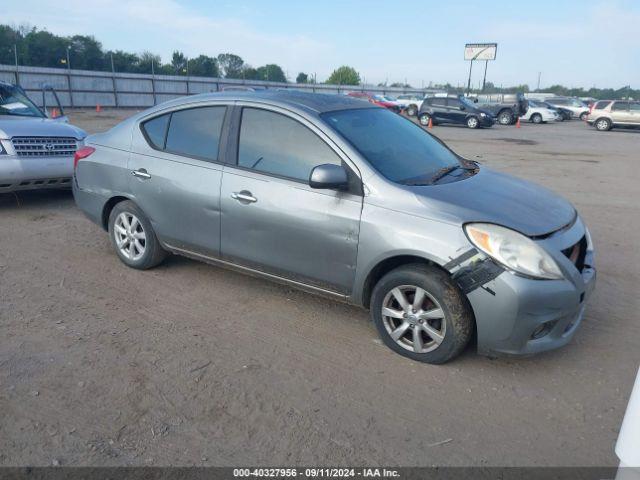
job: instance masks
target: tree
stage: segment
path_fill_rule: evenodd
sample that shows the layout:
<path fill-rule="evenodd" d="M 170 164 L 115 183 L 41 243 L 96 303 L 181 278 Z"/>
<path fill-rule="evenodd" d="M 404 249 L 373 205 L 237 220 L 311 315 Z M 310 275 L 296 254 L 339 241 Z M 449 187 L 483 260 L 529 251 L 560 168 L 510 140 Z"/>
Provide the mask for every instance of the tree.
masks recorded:
<path fill-rule="evenodd" d="M 249 65 L 245 64 L 243 67 L 241 76 L 243 79 L 252 80 L 256 80 L 260 79 L 257 69 L 254 68 Z"/>
<path fill-rule="evenodd" d="M 105 60 L 101 44 L 92 36 L 74 35 L 70 40 L 70 50 L 71 64 L 72 68 L 88 70 L 101 70 L 105 69 Z M 109 67 L 110 70 L 110 62 Z"/>
<path fill-rule="evenodd" d="M 158 73 L 161 69 L 162 65 L 160 56 L 152 53 L 148 51 L 145 51 L 140 54 L 138 63 L 137 68 L 138 72 L 143 73 Z"/>
<path fill-rule="evenodd" d="M 224 54 L 219 54 L 217 58 L 219 69 L 221 74 L 226 78 L 242 78 L 243 68 L 244 62 L 242 58 L 234 54 L 226 53 Z"/>
<path fill-rule="evenodd" d="M 360 85 L 360 77 L 357 71 L 353 68 L 349 66 L 342 66 L 335 70 L 334 70 L 325 83 L 331 84 L 346 85 Z"/>
<path fill-rule="evenodd" d="M 109 59 L 109 67 L 111 60 L 111 55 L 113 59 L 114 71 L 119 72 L 135 73 L 140 63 L 140 58 L 135 54 L 134 54 L 118 50 L 116 51 L 107 51 L 104 58 Z"/>
<path fill-rule="evenodd" d="M 296 79 L 296 83 L 299 84 L 309 83 L 309 78 L 307 74 L 303 72 L 301 72 L 297 75 Z"/>
<path fill-rule="evenodd" d="M 172 55 L 171 66 L 174 72 L 180 74 L 188 74 L 187 58 L 182 52 L 178 51 L 174 51 Z"/>
<path fill-rule="evenodd" d="M 215 58 L 204 55 L 200 55 L 189 62 L 189 74 L 192 75 L 212 77 L 218 77 L 219 75 L 218 63 Z"/>
<path fill-rule="evenodd" d="M 268 64 L 258 68 L 257 71 L 258 79 L 268 81 L 277 82 L 281 82 L 286 83 L 287 81 L 285 74 L 281 67 L 275 64 Z"/>
<path fill-rule="evenodd" d="M 28 33 L 24 39 L 25 63 L 29 65 L 51 67 L 66 67 L 67 48 L 70 44 L 70 41 L 62 37 L 56 36 L 45 30 L 37 31 L 35 28 Z"/>

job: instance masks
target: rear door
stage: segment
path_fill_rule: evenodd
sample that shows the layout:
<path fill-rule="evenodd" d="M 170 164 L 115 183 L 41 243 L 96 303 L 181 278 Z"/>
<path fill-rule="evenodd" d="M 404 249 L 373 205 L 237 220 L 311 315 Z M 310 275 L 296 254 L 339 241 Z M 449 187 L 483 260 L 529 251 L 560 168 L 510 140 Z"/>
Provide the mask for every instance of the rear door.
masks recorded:
<path fill-rule="evenodd" d="M 446 98 L 435 97 L 428 100 L 433 112 L 432 115 L 433 119 L 439 121 L 444 122 L 448 121 L 446 101 Z"/>
<path fill-rule="evenodd" d="M 629 108 L 629 101 L 615 101 L 611 107 L 611 115 L 613 123 L 631 123 L 632 119 Z"/>
<path fill-rule="evenodd" d="M 227 109 L 226 105 L 211 105 L 192 108 L 185 108 L 153 117 L 140 124 L 141 132 L 135 134 L 129 168 L 131 172 L 130 189 L 135 201 L 150 219 L 160 239 L 171 246 L 208 255 L 218 256 L 220 252 L 220 189 L 222 174 L 222 164 L 219 153 L 224 136 L 223 127 Z"/>
<path fill-rule="evenodd" d="M 455 98 L 447 98 L 447 117 L 451 123 L 465 123 L 465 119 L 467 114 L 466 109 L 464 112 L 461 108 L 462 104 L 459 99 Z"/>
<path fill-rule="evenodd" d="M 640 126 L 640 102 L 631 102 L 630 105 L 630 112 L 629 110 L 630 117 L 630 121 L 632 124 Z"/>
<path fill-rule="evenodd" d="M 223 259 L 257 270 L 340 294 L 351 293 L 355 271 L 362 202 L 361 183 L 353 168 L 320 130 L 305 119 L 275 107 L 245 106 L 236 108 L 238 124 L 234 129 L 235 140 L 229 144 L 235 148 L 234 162 L 225 166 L 221 192 L 222 224 L 221 251 Z M 343 165 L 350 171 L 354 187 L 348 191 L 311 189 L 308 184 L 309 174 L 314 166 L 327 163 Z"/>

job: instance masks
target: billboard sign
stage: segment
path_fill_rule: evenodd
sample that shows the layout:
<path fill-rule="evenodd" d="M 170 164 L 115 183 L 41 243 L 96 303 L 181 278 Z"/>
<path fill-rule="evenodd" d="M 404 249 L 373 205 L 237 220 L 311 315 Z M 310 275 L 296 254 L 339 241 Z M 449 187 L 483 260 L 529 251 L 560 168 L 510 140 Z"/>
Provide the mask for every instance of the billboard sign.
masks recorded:
<path fill-rule="evenodd" d="M 496 56 L 497 47 L 497 43 L 486 43 L 482 44 L 466 44 L 465 47 L 464 59 L 473 61 L 474 60 L 495 60 Z"/>

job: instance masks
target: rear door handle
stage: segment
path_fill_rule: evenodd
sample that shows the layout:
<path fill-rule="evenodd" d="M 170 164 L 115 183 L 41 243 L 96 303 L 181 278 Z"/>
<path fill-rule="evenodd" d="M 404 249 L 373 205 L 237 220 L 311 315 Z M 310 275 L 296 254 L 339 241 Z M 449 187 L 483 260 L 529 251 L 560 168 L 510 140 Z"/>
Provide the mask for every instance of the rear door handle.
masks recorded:
<path fill-rule="evenodd" d="M 241 202 L 242 203 L 253 203 L 257 202 L 257 198 L 253 197 L 251 193 L 251 192 L 245 190 L 238 192 L 233 192 L 230 197 Z"/>
<path fill-rule="evenodd" d="M 139 169 L 131 172 L 132 175 L 136 177 L 146 179 L 150 179 L 151 177 L 151 175 L 145 170 L 147 169 Z"/>

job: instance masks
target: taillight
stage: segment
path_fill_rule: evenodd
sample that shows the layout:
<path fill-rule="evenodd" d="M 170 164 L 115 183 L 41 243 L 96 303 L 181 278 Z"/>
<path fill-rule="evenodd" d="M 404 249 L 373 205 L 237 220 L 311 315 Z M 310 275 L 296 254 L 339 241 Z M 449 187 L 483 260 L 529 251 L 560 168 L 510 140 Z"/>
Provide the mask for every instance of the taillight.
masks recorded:
<path fill-rule="evenodd" d="M 79 161 L 88 157 L 94 152 L 95 152 L 95 148 L 88 146 L 84 146 L 76 151 L 74 157 L 74 170 L 76 169 Z"/>

